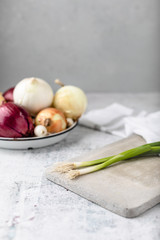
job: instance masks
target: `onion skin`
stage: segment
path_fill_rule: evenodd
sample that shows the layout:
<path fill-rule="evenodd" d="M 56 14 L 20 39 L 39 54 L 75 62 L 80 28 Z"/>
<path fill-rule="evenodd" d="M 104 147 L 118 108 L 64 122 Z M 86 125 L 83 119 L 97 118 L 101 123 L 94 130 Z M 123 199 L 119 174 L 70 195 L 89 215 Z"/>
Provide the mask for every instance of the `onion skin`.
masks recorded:
<path fill-rule="evenodd" d="M 56 133 L 65 130 L 67 126 L 67 123 L 64 115 L 60 110 L 53 108 L 47 108 L 41 111 L 40 111 L 36 117 L 35 122 L 36 125 L 42 125 L 46 127 L 48 133 Z"/>
<path fill-rule="evenodd" d="M 7 102 L 13 102 L 13 95 L 14 87 L 11 88 L 7 90 L 3 93 L 3 96 Z"/>
<path fill-rule="evenodd" d="M 5 103 L 0 106 L 0 137 L 15 138 L 19 138 L 24 137 L 33 136 L 34 130 L 34 126 L 31 118 L 26 110 L 19 106 L 11 102 L 7 102 L 9 103 Z"/>

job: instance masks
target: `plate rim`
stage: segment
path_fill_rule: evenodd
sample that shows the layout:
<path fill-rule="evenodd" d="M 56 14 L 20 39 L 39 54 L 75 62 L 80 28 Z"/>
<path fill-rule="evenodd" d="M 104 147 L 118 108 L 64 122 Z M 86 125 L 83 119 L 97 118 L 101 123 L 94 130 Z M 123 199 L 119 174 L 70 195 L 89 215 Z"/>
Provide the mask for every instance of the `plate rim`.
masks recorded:
<path fill-rule="evenodd" d="M 39 140 L 43 140 L 54 137 L 64 134 L 70 131 L 75 128 L 78 124 L 78 121 L 75 121 L 73 125 L 70 127 L 60 132 L 52 134 L 50 134 L 44 137 L 28 137 L 24 138 L 26 137 L 22 138 L 10 138 L 0 137 L 0 141 L 7 141 L 16 142 L 16 141 L 18 142 L 23 141 L 21 142 L 30 141 Z"/>

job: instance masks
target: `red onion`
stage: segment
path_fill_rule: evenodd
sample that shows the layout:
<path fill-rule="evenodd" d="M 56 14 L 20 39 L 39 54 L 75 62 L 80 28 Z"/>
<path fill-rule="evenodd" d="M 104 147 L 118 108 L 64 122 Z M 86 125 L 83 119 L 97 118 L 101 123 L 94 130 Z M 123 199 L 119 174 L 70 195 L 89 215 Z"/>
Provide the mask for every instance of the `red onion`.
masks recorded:
<path fill-rule="evenodd" d="M 11 88 L 7 90 L 3 93 L 3 96 L 7 102 L 13 102 L 13 95 L 14 87 Z"/>
<path fill-rule="evenodd" d="M 29 136 L 33 136 L 34 128 L 32 119 L 29 115 L 27 111 L 21 107 L 11 102 L 7 102 L 9 103 L 5 103 L 0 106 L 0 137 L 17 138 L 25 137 Z"/>

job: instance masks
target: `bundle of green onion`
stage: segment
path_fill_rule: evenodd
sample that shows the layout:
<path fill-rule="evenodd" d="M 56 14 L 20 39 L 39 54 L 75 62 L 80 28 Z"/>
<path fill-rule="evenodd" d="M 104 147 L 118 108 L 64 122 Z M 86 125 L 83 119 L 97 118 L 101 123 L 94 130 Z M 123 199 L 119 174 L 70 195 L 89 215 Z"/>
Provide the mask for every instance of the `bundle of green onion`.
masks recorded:
<path fill-rule="evenodd" d="M 142 157 L 159 155 L 160 153 L 160 142 L 156 142 L 148 144 L 147 144 L 128 150 L 113 156 L 103 158 L 91 161 L 78 162 L 66 163 L 59 163 L 54 165 L 52 169 L 52 171 L 64 173 L 67 173 L 67 177 L 70 179 L 73 179 L 77 177 L 85 174 L 94 172 L 105 168 L 120 161 L 132 159 L 136 157 Z"/>

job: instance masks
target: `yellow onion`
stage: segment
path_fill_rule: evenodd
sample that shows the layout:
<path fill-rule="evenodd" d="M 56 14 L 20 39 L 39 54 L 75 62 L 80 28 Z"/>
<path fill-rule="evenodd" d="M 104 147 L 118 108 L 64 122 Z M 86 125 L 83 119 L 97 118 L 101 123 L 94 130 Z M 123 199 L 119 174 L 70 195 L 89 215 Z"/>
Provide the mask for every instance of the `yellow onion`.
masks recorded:
<path fill-rule="evenodd" d="M 3 96 L 1 92 L 0 93 L 0 104 L 1 106 L 3 102 L 4 103 L 5 102 L 5 98 Z"/>
<path fill-rule="evenodd" d="M 73 86 L 67 85 L 69 86 L 63 86 L 61 82 L 61 86 L 62 86 L 55 94 L 53 103 L 54 107 L 62 111 L 64 114 L 66 118 L 71 118 L 75 120 L 76 120 L 85 112 L 87 105 L 87 99 L 85 94 L 80 88 Z M 59 81 L 57 81 L 55 82 L 59 84 Z"/>
<path fill-rule="evenodd" d="M 53 91 L 49 84 L 45 81 L 39 78 L 25 78 L 17 84 L 14 90 L 13 94 L 14 102 L 24 107 L 33 115 L 37 114 L 39 111 L 43 109 L 52 105 L 53 99 Z"/>
<path fill-rule="evenodd" d="M 41 110 L 36 117 L 35 122 L 36 125 L 42 125 L 46 127 L 48 133 L 56 133 L 65 130 L 67 126 L 67 123 L 64 115 L 60 110 L 53 108 L 47 108 L 42 110 Z"/>

